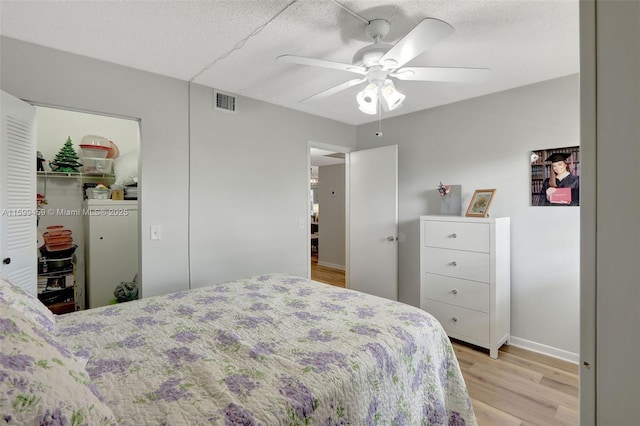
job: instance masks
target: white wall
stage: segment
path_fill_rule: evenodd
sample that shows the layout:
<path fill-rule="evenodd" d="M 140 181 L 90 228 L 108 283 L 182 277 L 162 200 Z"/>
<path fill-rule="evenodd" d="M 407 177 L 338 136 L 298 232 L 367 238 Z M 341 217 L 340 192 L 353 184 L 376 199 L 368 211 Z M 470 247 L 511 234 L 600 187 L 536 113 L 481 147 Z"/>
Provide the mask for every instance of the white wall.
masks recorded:
<path fill-rule="evenodd" d="M 318 199 L 320 212 L 319 221 L 319 241 L 318 264 L 324 266 L 341 269 L 345 269 L 345 237 L 346 233 L 345 220 L 345 164 L 340 164 L 319 167 Z"/>
<path fill-rule="evenodd" d="M 141 119 L 141 169 L 140 184 L 145 191 L 141 194 L 141 263 L 142 292 L 145 297 L 188 288 L 188 117 L 188 84 L 184 82 L 11 39 L 0 37 L 0 88 L 21 99 L 55 107 Z M 152 242 L 149 237 L 149 225 L 162 225 L 162 240 Z"/>
<path fill-rule="evenodd" d="M 376 137 L 377 123 L 358 126 L 357 148 L 362 149 L 394 144 L 399 145 L 399 231 L 406 236 L 406 241 L 399 243 L 399 300 L 418 306 L 419 283 L 419 215 L 440 213 L 440 204 L 435 191 L 439 183 L 462 185 L 464 212 L 475 189 L 496 187 L 497 193 L 490 211 L 491 216 L 511 216 L 512 282 L 511 330 L 516 344 L 577 361 L 579 349 L 579 276 L 580 210 L 576 207 L 530 207 L 530 150 L 580 145 L 579 130 L 579 80 L 577 74 L 562 78 L 382 121 L 383 138 Z"/>
<path fill-rule="evenodd" d="M 133 120 L 52 108 L 37 106 L 37 150 L 41 152 L 47 161 L 52 161 L 65 143 L 68 137 L 71 137 L 76 152 L 80 157 L 81 153 L 80 146 L 82 137 L 86 135 L 102 135 L 116 144 L 121 155 L 134 151 L 139 151 L 139 126 L 137 121 Z"/>
<path fill-rule="evenodd" d="M 237 97 L 237 113 L 213 110 L 213 89 L 193 84 L 191 88 L 190 199 L 191 208 L 190 231 L 191 282 L 193 287 L 270 272 L 281 272 L 307 276 L 309 245 L 308 212 L 309 205 L 308 160 L 308 140 L 349 147 L 355 147 L 355 127 L 243 97 Z"/>

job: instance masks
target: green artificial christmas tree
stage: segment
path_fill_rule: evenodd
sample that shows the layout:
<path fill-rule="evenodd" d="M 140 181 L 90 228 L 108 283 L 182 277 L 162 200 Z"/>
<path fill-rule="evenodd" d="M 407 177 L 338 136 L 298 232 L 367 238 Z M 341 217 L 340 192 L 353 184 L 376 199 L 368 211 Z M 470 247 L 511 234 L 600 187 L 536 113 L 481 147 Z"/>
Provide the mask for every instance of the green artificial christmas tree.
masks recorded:
<path fill-rule="evenodd" d="M 51 165 L 56 167 L 55 171 L 59 172 L 72 173 L 79 173 L 78 168 L 83 165 L 77 161 L 79 158 L 74 149 L 72 141 L 70 137 L 68 137 L 67 141 L 56 156 L 54 161 L 51 162 Z"/>

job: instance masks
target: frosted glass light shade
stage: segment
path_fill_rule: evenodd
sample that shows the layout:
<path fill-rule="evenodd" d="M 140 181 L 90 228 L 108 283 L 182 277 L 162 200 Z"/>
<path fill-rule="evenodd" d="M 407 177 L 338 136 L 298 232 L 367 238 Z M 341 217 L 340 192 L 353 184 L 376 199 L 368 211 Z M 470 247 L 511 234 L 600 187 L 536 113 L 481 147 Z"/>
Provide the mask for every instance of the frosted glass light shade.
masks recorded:
<path fill-rule="evenodd" d="M 387 78 L 381 90 L 381 94 L 385 102 L 386 109 L 390 111 L 395 109 L 401 106 L 406 96 L 395 89 L 393 82 Z"/>
<path fill-rule="evenodd" d="M 376 114 L 377 110 L 378 98 L 378 87 L 374 84 L 368 84 L 363 91 L 359 92 L 356 98 L 361 111 L 368 114 Z"/>

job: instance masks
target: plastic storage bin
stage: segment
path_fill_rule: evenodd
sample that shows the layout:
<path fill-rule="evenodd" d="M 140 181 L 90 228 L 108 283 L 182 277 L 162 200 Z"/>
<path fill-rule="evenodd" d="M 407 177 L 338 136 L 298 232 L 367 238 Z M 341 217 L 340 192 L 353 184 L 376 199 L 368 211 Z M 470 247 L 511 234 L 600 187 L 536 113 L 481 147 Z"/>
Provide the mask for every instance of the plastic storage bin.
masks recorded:
<path fill-rule="evenodd" d="M 105 200 L 110 199 L 111 195 L 111 190 L 109 189 L 104 189 L 86 188 L 85 192 L 87 200 L 88 199 L 92 199 Z"/>
<path fill-rule="evenodd" d="M 111 174 L 113 169 L 113 159 L 105 158 L 101 158 L 83 157 L 79 161 L 83 164 L 81 172 L 88 174 Z"/>
<path fill-rule="evenodd" d="M 95 189 L 95 187 L 92 191 L 92 199 L 94 199 L 105 200 L 110 198 L 110 191 L 107 189 Z"/>
<path fill-rule="evenodd" d="M 81 145 L 80 149 L 80 153 L 81 157 L 88 158 L 107 158 L 107 157 L 111 149 L 97 146 L 85 145 Z"/>

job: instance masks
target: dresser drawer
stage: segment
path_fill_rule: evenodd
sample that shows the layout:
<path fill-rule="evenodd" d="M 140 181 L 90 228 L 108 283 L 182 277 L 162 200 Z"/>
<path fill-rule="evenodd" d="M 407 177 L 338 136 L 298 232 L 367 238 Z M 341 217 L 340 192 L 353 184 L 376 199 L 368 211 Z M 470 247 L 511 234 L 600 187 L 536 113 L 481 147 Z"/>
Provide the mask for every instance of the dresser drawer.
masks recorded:
<path fill-rule="evenodd" d="M 489 314 L 455 306 L 427 299 L 426 308 L 425 310 L 434 316 L 442 325 L 445 330 L 450 336 L 458 338 L 464 337 L 472 339 L 478 342 L 489 342 L 490 338 L 490 318 Z"/>
<path fill-rule="evenodd" d="M 486 223 L 473 223 L 457 222 L 435 221 L 424 221 L 424 246 L 481 252 L 489 253 L 490 249 L 490 225 Z"/>
<path fill-rule="evenodd" d="M 421 303 L 421 307 L 429 299 L 446 303 L 457 306 L 488 313 L 490 312 L 490 288 L 489 284 L 432 274 L 426 273 L 424 278 L 425 282 L 425 287 Z"/>
<path fill-rule="evenodd" d="M 487 253 L 481 253 L 426 247 L 424 251 L 424 256 L 421 262 L 424 262 L 425 272 L 452 277 L 484 282 L 489 282 L 490 278 L 490 255 Z"/>

